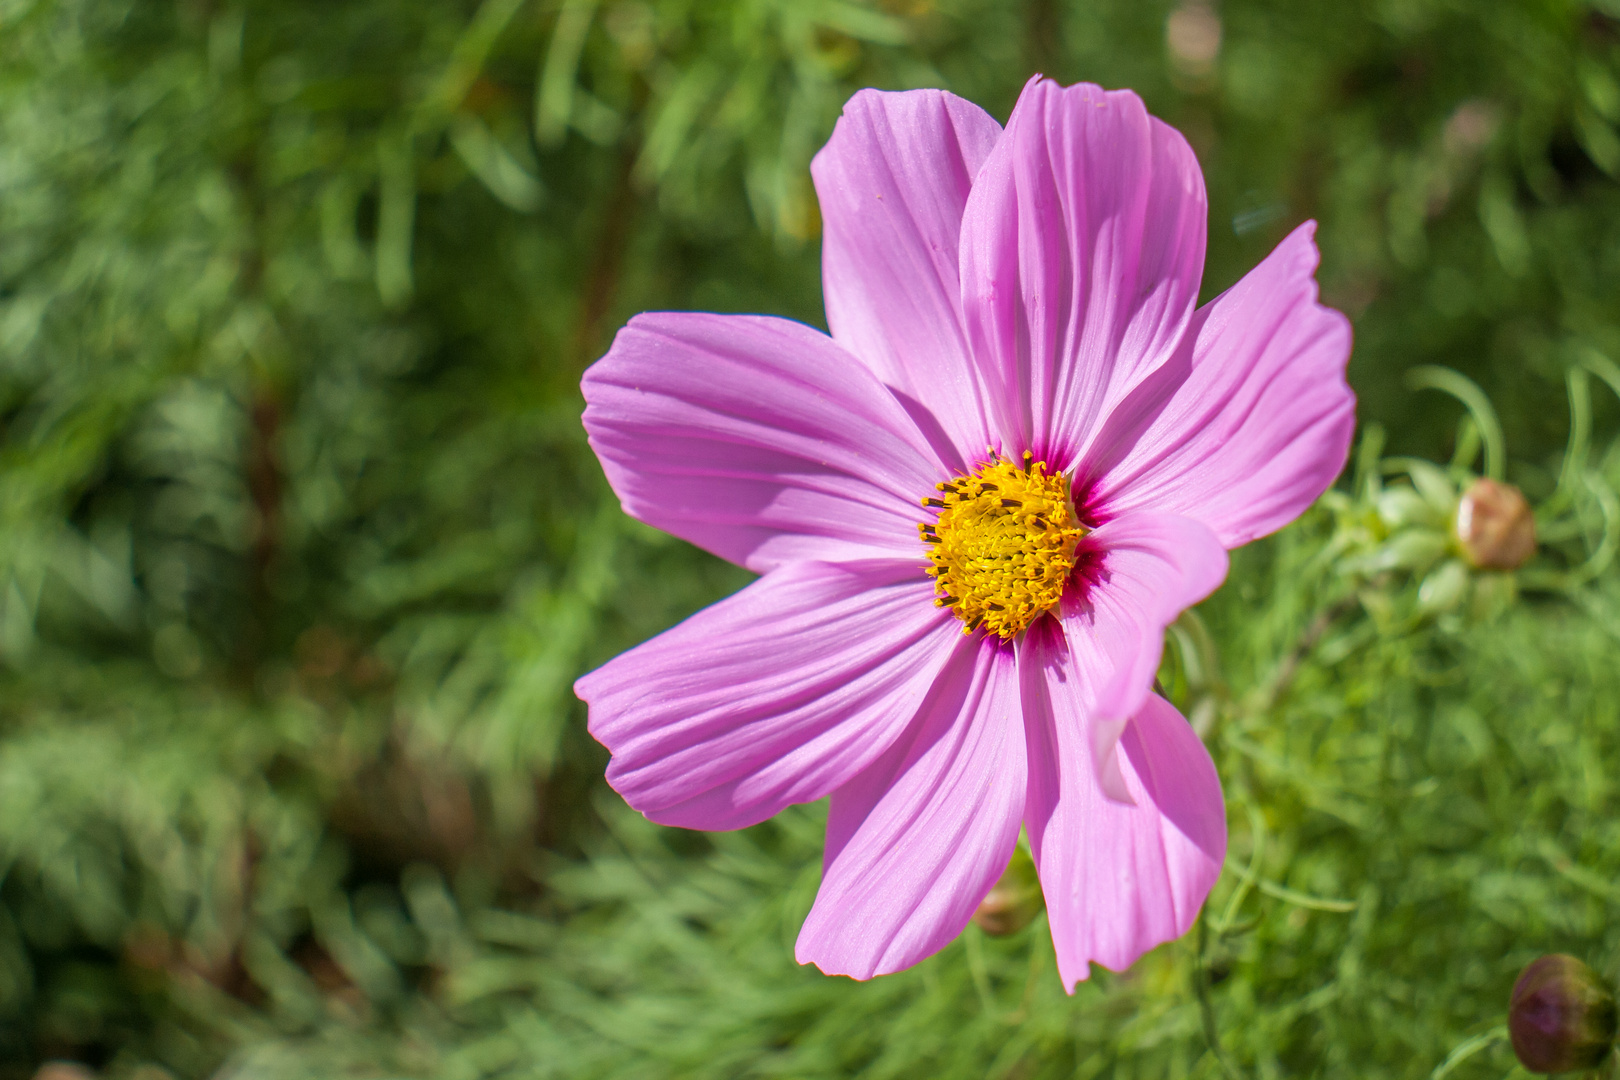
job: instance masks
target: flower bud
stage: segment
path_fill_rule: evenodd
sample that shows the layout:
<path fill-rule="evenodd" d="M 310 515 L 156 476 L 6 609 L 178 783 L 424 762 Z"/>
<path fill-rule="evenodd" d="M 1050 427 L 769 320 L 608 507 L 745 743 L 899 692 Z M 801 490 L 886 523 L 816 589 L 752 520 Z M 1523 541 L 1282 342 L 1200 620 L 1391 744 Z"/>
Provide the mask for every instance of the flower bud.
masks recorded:
<path fill-rule="evenodd" d="M 993 936 L 1009 935 L 1027 926 L 1044 907 L 1044 901 L 1035 867 L 1028 852 L 1021 846 L 1015 849 L 1007 868 L 974 913 L 972 920 L 982 931 Z"/>
<path fill-rule="evenodd" d="M 1457 538 L 1470 563 L 1478 569 L 1514 570 L 1530 559 L 1536 548 L 1535 523 L 1528 503 L 1516 487 L 1482 477 L 1474 482 L 1458 503 L 1455 525 Z"/>
<path fill-rule="evenodd" d="M 42 1065 L 33 1075 L 33 1080 L 95 1080 L 96 1074 L 86 1066 L 70 1061 L 49 1061 Z"/>
<path fill-rule="evenodd" d="M 1615 998 L 1607 984 L 1583 962 L 1569 955 L 1557 954 L 1539 957 L 1524 969 L 1512 992 L 1508 1021 L 1512 1046 L 1521 1063 L 1532 1072 L 1559 1073 L 1595 1067 L 1609 1054 L 1615 1038 L 1618 1020 Z"/>

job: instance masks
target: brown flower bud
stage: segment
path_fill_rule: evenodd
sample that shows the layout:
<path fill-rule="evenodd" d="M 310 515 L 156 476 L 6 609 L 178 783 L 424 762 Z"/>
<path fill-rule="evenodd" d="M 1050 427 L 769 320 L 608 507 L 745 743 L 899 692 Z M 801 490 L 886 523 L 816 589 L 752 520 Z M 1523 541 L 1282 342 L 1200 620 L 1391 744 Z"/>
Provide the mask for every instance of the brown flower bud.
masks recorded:
<path fill-rule="evenodd" d="M 1508 1021 L 1511 1044 L 1521 1063 L 1532 1072 L 1559 1073 L 1598 1066 L 1610 1052 L 1617 1032 L 1617 1006 L 1609 986 L 1582 961 L 1563 953 L 1540 957 L 1525 968 L 1512 991 Z"/>
<path fill-rule="evenodd" d="M 1476 568 L 1508 570 L 1521 566 L 1534 554 L 1536 547 L 1535 523 L 1528 503 L 1516 487 L 1482 477 L 1474 482 L 1458 503 L 1455 524 L 1457 538 L 1469 562 Z"/>
<path fill-rule="evenodd" d="M 62 1060 L 45 1062 L 34 1074 L 33 1080 L 95 1080 L 96 1074 L 87 1067 L 76 1062 Z"/>
<path fill-rule="evenodd" d="M 982 931 L 993 936 L 1012 934 L 1028 925 L 1045 906 L 1035 867 L 1027 851 L 1021 846 L 1015 850 L 1007 868 L 974 913 L 972 920 Z"/>

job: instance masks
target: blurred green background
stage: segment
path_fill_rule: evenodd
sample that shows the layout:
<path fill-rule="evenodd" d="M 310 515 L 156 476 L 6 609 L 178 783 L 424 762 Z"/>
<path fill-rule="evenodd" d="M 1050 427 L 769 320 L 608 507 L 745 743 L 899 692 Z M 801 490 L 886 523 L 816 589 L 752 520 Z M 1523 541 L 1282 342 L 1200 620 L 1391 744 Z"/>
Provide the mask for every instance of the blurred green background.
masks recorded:
<path fill-rule="evenodd" d="M 1615 0 L 1026 0 L 0 0 L 0 1078 L 605 1077 L 1502 1077 L 1514 1068 L 1499 1029 L 1513 977 L 1537 953 L 1562 949 L 1620 971 L 1620 501 L 1616 501 L 1620 323 L 1620 12 Z M 1196 933 L 1063 996 L 1043 920 L 1004 938 L 977 930 L 910 972 L 859 985 L 794 965 L 791 944 L 818 882 L 821 810 L 807 807 L 742 833 L 707 836 L 650 827 L 607 791 L 572 678 L 746 582 L 747 575 L 622 517 L 582 437 L 578 376 L 631 313 L 659 308 L 770 312 L 820 324 L 818 216 L 806 166 L 854 89 L 945 86 L 1003 118 L 1034 71 L 1135 90 L 1199 152 L 1211 197 L 1207 298 L 1233 282 L 1301 219 L 1319 218 L 1323 296 L 1354 319 L 1363 438 L 1353 475 L 1300 525 L 1238 554 L 1230 582 L 1176 633 L 1162 678 L 1211 742 L 1231 804 L 1232 861 Z M 1545 543 L 1519 574 L 1477 574 L 1456 559 L 1444 520 L 1494 438 L 1488 413 L 1402 379 L 1416 365 L 1445 365 L 1484 387 L 1505 431 L 1507 475 L 1531 496 Z"/>

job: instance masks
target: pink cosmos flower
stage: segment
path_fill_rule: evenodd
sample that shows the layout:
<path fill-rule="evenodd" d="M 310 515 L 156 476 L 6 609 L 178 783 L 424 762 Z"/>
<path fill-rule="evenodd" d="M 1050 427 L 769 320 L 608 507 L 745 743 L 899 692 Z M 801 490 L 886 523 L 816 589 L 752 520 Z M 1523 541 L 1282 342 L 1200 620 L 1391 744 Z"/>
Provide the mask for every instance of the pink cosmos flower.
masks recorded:
<path fill-rule="evenodd" d="M 592 734 L 612 751 L 608 782 L 650 820 L 691 829 L 733 830 L 830 794 L 823 882 L 796 945 L 799 960 L 861 979 L 907 967 L 953 940 L 1001 873 L 1025 827 L 1045 895 L 1061 976 L 1070 991 L 1094 961 L 1116 970 L 1189 928 L 1225 860 L 1225 809 L 1212 759 L 1180 713 L 1152 689 L 1167 624 L 1224 580 L 1228 550 L 1277 529 L 1301 513 L 1341 471 L 1353 425 L 1348 320 L 1316 302 L 1314 223 L 1304 224 L 1231 290 L 1195 310 L 1205 251 L 1206 199 L 1197 160 L 1179 133 L 1148 115 L 1134 93 L 1034 80 L 1027 85 L 1005 129 L 974 105 L 941 91 L 856 94 L 811 167 L 824 219 L 824 289 L 831 337 L 796 322 L 761 316 L 661 313 L 636 316 L 584 378 L 586 431 L 626 512 L 762 575 L 755 583 L 578 680 Z"/>

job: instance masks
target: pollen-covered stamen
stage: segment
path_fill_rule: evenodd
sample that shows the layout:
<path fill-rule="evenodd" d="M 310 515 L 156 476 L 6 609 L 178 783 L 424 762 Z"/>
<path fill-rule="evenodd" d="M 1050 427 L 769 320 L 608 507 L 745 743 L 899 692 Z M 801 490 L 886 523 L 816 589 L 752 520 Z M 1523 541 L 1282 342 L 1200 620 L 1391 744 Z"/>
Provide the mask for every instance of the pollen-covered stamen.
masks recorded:
<path fill-rule="evenodd" d="M 941 496 L 922 498 L 923 505 L 939 510 L 937 520 L 918 525 L 935 580 L 936 606 L 950 606 L 968 634 L 982 625 L 988 632 L 1010 640 L 1060 600 L 1075 563 L 1075 546 L 1084 533 L 1069 499 L 1068 480 L 1064 475 L 1047 475 L 1045 464 L 1026 452 L 1020 466 L 991 451 L 991 459 L 969 475 L 935 486 Z"/>

